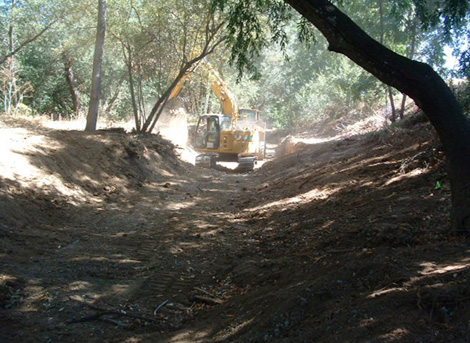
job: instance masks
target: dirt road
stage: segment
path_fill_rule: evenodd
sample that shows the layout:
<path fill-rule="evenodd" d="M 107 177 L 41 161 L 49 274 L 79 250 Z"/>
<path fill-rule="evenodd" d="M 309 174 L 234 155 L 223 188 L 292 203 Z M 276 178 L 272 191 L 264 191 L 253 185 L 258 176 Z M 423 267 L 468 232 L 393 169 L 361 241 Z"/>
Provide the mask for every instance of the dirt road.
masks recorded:
<path fill-rule="evenodd" d="M 77 131 L 57 131 L 32 123 L 1 119 L 2 143 L 0 206 L 0 286 L 0 342 L 268 342 L 465 342 L 470 338 L 468 300 L 469 257 L 466 241 L 446 230 L 449 194 L 441 153 L 429 127 L 421 125 L 393 136 L 368 138 L 358 137 L 304 145 L 295 152 L 268 163 L 254 173 L 244 174 L 196 168 L 178 159 L 176 147 L 155 136 L 136 136 L 113 130 L 92 135 Z"/>

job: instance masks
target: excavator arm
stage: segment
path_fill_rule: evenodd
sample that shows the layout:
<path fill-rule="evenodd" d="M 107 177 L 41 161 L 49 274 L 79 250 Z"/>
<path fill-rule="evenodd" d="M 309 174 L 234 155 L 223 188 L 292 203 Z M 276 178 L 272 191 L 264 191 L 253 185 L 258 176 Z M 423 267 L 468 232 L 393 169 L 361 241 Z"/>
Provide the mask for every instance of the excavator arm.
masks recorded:
<path fill-rule="evenodd" d="M 228 86 L 212 68 L 208 65 L 200 65 L 202 70 L 206 73 L 211 83 L 211 88 L 212 92 L 216 95 L 222 106 L 222 111 L 224 115 L 231 116 L 233 122 L 237 122 L 239 115 L 239 109 L 236 97 L 233 93 Z M 181 79 L 173 89 L 170 94 L 168 99 L 170 100 L 178 96 L 182 89 L 183 89 L 186 82 L 197 69 L 198 69 L 199 65 L 193 69 L 189 70 Z"/>
<path fill-rule="evenodd" d="M 233 123 L 238 120 L 239 112 L 238 104 L 235 96 L 229 88 L 227 84 L 208 66 L 204 66 L 204 68 L 207 72 L 211 81 L 211 89 L 213 93 L 217 96 L 222 105 L 222 111 L 224 115 L 232 116 Z"/>

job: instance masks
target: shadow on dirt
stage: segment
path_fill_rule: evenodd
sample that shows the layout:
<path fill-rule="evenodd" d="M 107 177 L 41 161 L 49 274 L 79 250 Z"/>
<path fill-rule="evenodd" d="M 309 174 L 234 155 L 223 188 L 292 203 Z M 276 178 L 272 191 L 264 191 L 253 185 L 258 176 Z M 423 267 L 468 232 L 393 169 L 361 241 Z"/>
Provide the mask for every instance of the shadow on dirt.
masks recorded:
<path fill-rule="evenodd" d="M 427 134 L 409 132 L 382 145 L 356 137 L 345 141 L 324 143 L 309 147 L 268 164 L 255 174 L 255 186 L 245 191 L 252 196 L 239 201 L 239 206 L 245 209 L 241 216 L 244 220 L 241 224 L 251 229 L 246 231 L 243 254 L 231 256 L 236 262 L 228 273 L 235 283 L 251 289 L 245 295 L 234 298 L 201 316 L 199 329 L 182 331 L 165 342 L 203 341 L 280 342 L 454 342 L 466 342 L 470 338 L 468 283 L 470 272 L 469 246 L 465 239 L 456 235 L 448 228 L 449 190 L 439 147 Z"/>

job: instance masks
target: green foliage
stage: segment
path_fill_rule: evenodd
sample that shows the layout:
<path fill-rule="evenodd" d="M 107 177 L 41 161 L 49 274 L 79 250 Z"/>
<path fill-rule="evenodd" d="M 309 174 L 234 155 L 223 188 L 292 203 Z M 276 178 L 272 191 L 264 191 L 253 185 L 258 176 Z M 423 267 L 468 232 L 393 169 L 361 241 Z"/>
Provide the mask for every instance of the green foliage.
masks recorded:
<path fill-rule="evenodd" d="M 304 20 L 277 1 L 240 1 L 214 0 L 215 6 L 227 16 L 231 46 L 231 63 L 238 69 L 239 75 L 238 80 L 242 82 L 242 86 L 238 87 L 237 94 L 243 91 L 248 81 L 240 77 L 245 72 L 257 79 L 259 84 L 258 97 L 257 101 L 250 100 L 251 107 L 261 108 L 276 126 L 303 127 L 323 116 L 337 117 L 358 107 L 362 111 L 372 110 L 370 103 L 380 104 L 384 102 L 386 97 L 383 86 L 374 78 L 339 56 L 333 56 L 325 52 L 326 48 L 324 41 L 308 39 L 310 47 L 294 42 L 295 36 L 305 39 L 315 37 L 315 30 L 305 25 Z M 406 56 L 426 62 L 445 74 L 443 66 L 445 62 L 443 47 L 449 40 L 448 31 L 462 26 L 468 7 L 463 1 L 385 0 L 358 0 L 354 1 L 335 1 L 337 5 L 379 42 Z M 272 17 L 271 8 L 282 8 L 281 15 Z M 438 21 L 432 19 L 437 14 Z M 424 25 L 419 26 L 419 18 Z M 277 47 L 282 54 L 275 52 Z M 470 60 L 467 54 L 465 60 Z"/>
<path fill-rule="evenodd" d="M 235 75 L 228 78 L 229 84 L 233 86 L 235 92 L 239 97 L 241 107 L 247 107 L 259 109 L 271 126 L 295 129 L 304 128 L 325 117 L 337 118 L 347 113 L 353 108 L 359 107 L 364 111 L 368 110 L 364 104 L 371 102 L 378 102 L 380 84 L 377 80 L 364 72 L 358 67 L 342 56 L 328 52 L 326 48 L 326 43 L 322 38 L 306 46 L 295 39 L 300 28 L 292 21 L 286 31 L 290 35 L 289 42 L 282 53 L 276 46 L 263 50 L 261 56 L 254 61 L 262 77 L 254 81 L 247 77 L 242 78 L 240 84 L 235 84 Z"/>
<path fill-rule="evenodd" d="M 416 6 L 418 14 L 422 23 L 425 28 L 435 28 L 443 25 L 444 32 L 449 33 L 453 30 L 464 25 L 470 9 L 470 3 L 466 0 L 437 0 L 433 1 L 423 0 L 413 0 L 413 2 Z"/>
<path fill-rule="evenodd" d="M 212 28 L 209 22 L 209 1 L 146 1 L 108 0 L 108 30 L 103 67 L 103 109 L 108 111 L 105 116 L 127 117 L 132 113 L 131 98 L 129 94 L 129 66 L 131 66 L 142 113 L 149 111 L 154 101 L 160 97 L 169 86 L 183 63 L 199 51 L 206 37 L 203 30 Z M 31 36 L 51 20 L 56 24 L 44 35 L 27 46 L 15 55 L 17 82 L 29 82 L 34 90 L 34 97 L 25 100 L 35 113 L 59 113 L 66 115 L 74 113 L 71 94 L 65 75 L 65 65 L 68 63 L 73 74 L 76 90 L 85 108 L 90 87 L 93 53 L 93 44 L 96 33 L 96 2 L 91 0 L 76 2 L 69 0 L 60 0 L 52 2 L 43 0 L 24 0 L 17 6 L 12 6 L 12 2 L 3 2 L 0 17 L 0 26 L 4 34 L 1 37 L 0 51 L 4 56 L 10 51 L 8 31 L 12 25 L 15 30 L 15 42 L 18 46 L 25 38 Z M 124 53 L 129 53 L 127 66 Z"/>
<path fill-rule="evenodd" d="M 227 28 L 228 44 L 231 48 L 231 53 L 230 64 L 235 65 L 239 73 L 239 81 L 244 71 L 248 71 L 254 79 L 260 77 L 259 71 L 254 61 L 270 43 L 277 43 L 283 50 L 286 46 L 289 39 L 285 29 L 293 15 L 293 11 L 282 1 L 278 0 L 258 0 L 254 1 L 246 0 L 237 1 L 213 0 L 212 3 L 213 10 L 217 9 L 222 12 L 226 19 L 227 23 Z M 308 25 L 304 21 L 301 25 L 302 38 L 306 40 L 309 35 Z"/>
<path fill-rule="evenodd" d="M 459 59 L 460 69 L 461 74 L 465 76 L 466 78 L 470 78 L 470 52 L 468 51 L 463 51 L 461 54 Z"/>
<path fill-rule="evenodd" d="M 127 71 L 131 104 L 136 123 L 137 131 L 149 129 L 151 123 L 158 119 L 159 114 L 166 102 L 166 98 L 175 82 L 194 63 L 194 59 L 209 53 L 221 40 L 220 29 L 222 25 L 218 15 L 210 12 L 210 1 L 188 1 L 174 0 L 172 1 L 137 2 L 126 5 L 127 1 L 122 1 L 113 10 L 112 18 L 109 22 L 109 29 L 116 43 L 121 47 L 124 65 Z"/>
<path fill-rule="evenodd" d="M 453 53 L 459 61 L 460 66 L 459 75 L 468 78 L 470 75 L 470 67 L 468 51 L 470 44 L 470 2 L 467 0 L 438 0 L 434 1 L 418 0 L 413 0 L 416 6 L 418 15 L 423 26 L 428 31 L 433 30 L 438 37 L 434 37 L 434 40 L 438 40 L 441 45 L 446 44 L 453 48 Z"/>
<path fill-rule="evenodd" d="M 140 115 L 147 116 L 157 99 L 161 98 L 185 63 L 202 49 L 205 39 L 206 28 L 215 23 L 225 23 L 226 46 L 221 46 L 210 56 L 211 64 L 219 69 L 240 100 L 240 106 L 259 109 L 275 126 L 290 127 L 304 127 L 325 116 L 338 117 L 353 110 L 368 111 L 377 104 L 383 106 L 385 95 L 381 83 L 344 58 L 328 52 L 326 42 L 311 24 L 301 17 L 281 0 L 186 0 L 152 1 L 108 0 L 108 23 L 103 70 L 103 115 L 108 118 L 128 118 L 133 112 L 129 68 L 132 73 L 135 97 Z M 10 52 L 9 29 L 14 27 L 14 42 L 17 47 L 34 36 L 50 23 L 55 23 L 46 33 L 26 46 L 16 54 L 12 71 L 9 64 L 4 66 L 16 78 L 17 86 L 30 85 L 34 91 L 21 99 L 33 113 L 59 113 L 63 116 L 72 115 L 74 111 L 71 93 L 65 75 L 65 60 L 69 60 L 76 88 L 85 109 L 91 82 L 93 47 L 96 31 L 96 1 L 47 0 L 28 0 L 16 1 L 16 6 L 11 0 L 0 3 L 0 55 L 4 56 Z M 356 1 L 332 1 L 376 39 L 401 54 L 427 62 L 444 73 L 444 45 L 451 44 L 460 60 L 462 75 L 470 76 L 470 55 L 467 50 L 470 39 L 468 21 L 469 4 L 467 0 L 354 0 Z M 188 110 L 195 114 L 201 114 L 206 106 L 207 82 L 191 82 L 184 94 Z M 218 110 L 218 101 L 213 96 L 210 101 L 213 112 Z"/>
<path fill-rule="evenodd" d="M 451 85 L 457 98 L 461 104 L 463 108 L 465 116 L 466 115 L 470 120 L 470 83 L 467 79 L 465 82 L 461 82 L 455 85 Z"/>
<path fill-rule="evenodd" d="M 93 29 L 86 20 L 89 16 L 88 7 L 90 1 L 83 1 L 78 4 L 72 1 L 62 0 L 52 2 L 37 0 L 29 0 L 27 1 L 16 1 L 16 5 L 12 7 L 12 2 L 4 3 L 1 20 L 4 27 L 8 27 L 5 33 L 13 28 L 14 48 L 25 46 L 14 57 L 14 62 L 9 66 L 14 66 L 18 84 L 30 84 L 34 92 L 31 97 L 25 97 L 24 101 L 34 113 L 59 113 L 66 116 L 72 112 L 71 99 L 64 75 L 63 53 L 68 53 L 79 61 L 74 61 L 74 66 L 78 83 L 89 78 L 89 74 L 86 57 L 89 38 L 93 33 Z M 0 50 L 3 55 L 7 54 L 10 50 L 8 35 L 3 35 Z M 49 28 L 42 36 L 36 37 L 45 28 Z M 85 62 L 81 71 L 81 60 Z M 32 39 L 29 45 L 25 43 Z"/>

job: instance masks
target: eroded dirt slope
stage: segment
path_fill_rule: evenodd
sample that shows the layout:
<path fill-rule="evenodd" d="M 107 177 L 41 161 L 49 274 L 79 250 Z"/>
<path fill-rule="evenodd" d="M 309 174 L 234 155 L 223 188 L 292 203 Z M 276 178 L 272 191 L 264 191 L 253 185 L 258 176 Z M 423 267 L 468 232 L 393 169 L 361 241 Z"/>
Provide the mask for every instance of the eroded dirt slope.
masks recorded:
<path fill-rule="evenodd" d="M 199 169 L 178 159 L 176 147 L 156 136 L 137 136 L 118 131 L 104 131 L 91 135 L 78 131 L 49 130 L 33 122 L 1 118 L 0 199 L 0 341 L 35 342 L 337 342 L 467 342 L 470 338 L 469 261 L 467 241 L 448 230 L 449 194 L 442 153 L 428 124 L 418 123 L 387 133 L 299 145 L 294 152 L 267 163 L 254 173 L 241 174 Z"/>

